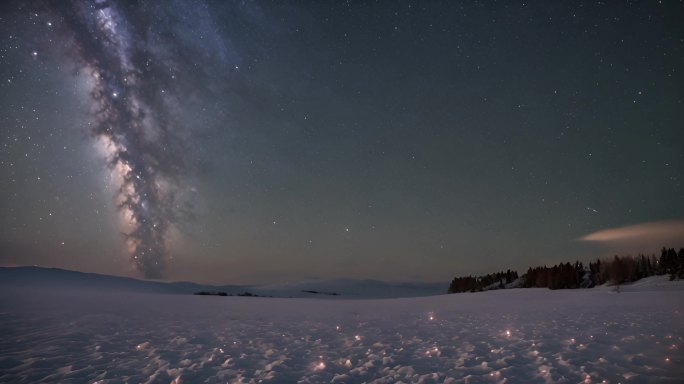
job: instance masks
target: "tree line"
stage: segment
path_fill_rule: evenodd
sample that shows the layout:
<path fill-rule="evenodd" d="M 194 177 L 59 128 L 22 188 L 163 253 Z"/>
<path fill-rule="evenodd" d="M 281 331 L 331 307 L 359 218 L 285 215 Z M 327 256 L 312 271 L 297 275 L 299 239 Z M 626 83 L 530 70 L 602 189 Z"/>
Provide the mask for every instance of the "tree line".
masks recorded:
<path fill-rule="evenodd" d="M 494 289 L 500 289 L 505 288 L 511 284 L 519 278 L 518 273 L 515 271 L 508 270 L 505 272 L 499 272 L 482 276 L 475 276 L 455 277 L 452 281 L 449 288 L 449 293 L 468 292 L 473 292 Z"/>
<path fill-rule="evenodd" d="M 677 252 L 674 248 L 662 248 L 659 259 L 656 255 L 620 256 L 591 262 L 586 266 L 581 262 L 556 264 L 552 267 L 542 266 L 528 268 L 527 272 L 518 278 L 518 272 L 509 270 L 481 276 L 473 276 L 455 277 L 449 286 L 448 293 L 473 292 L 495 289 L 514 288 L 529 288 L 533 287 L 555 289 L 589 288 L 607 283 L 617 285 L 636 281 L 642 278 L 655 275 L 669 275 L 671 280 L 684 278 L 684 247 Z"/>

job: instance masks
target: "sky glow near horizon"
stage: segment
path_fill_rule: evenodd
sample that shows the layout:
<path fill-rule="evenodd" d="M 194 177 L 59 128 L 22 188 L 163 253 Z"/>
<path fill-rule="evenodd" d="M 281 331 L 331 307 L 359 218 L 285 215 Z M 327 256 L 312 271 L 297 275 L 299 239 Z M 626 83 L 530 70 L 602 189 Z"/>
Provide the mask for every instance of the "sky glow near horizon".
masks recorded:
<path fill-rule="evenodd" d="M 0 209 L 0 265 L 43 265 L 113 274 L 219 283 L 265 283 L 336 277 L 445 281 L 456 275 L 475 274 L 627 253 L 656 253 L 662 247 L 684 247 L 684 28 L 677 18 L 684 6 L 674 1 L 647 4 L 545 3 L 370 2 L 342 3 L 175 1 L 163 4 L 109 1 L 57 2 L 47 6 L 11 0 L 0 5 L 0 114 L 2 118 Z"/>

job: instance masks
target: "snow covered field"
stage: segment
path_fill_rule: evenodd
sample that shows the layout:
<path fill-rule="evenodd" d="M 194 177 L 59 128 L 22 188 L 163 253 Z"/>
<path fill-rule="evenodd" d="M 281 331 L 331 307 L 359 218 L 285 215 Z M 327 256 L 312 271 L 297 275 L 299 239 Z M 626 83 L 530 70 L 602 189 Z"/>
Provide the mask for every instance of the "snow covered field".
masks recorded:
<path fill-rule="evenodd" d="M 0 383 L 60 382 L 65 383 L 204 383 L 245 382 L 304 383 L 419 382 L 518 383 L 595 382 L 626 383 L 681 383 L 684 377 L 684 288 L 680 282 L 671 283 L 658 276 L 615 294 L 612 289 L 572 290 L 521 289 L 403 299 L 363 300 L 295 299 L 177 295 L 88 290 L 31 288 L 4 285 L 0 294 Z"/>

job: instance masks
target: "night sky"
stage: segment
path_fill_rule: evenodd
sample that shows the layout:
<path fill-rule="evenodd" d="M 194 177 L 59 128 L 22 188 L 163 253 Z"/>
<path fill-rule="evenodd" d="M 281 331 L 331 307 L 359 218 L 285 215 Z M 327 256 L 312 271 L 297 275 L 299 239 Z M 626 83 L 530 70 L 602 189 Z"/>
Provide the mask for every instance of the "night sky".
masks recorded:
<path fill-rule="evenodd" d="M 684 247 L 684 4 L 680 1 L 616 2 L 519 2 L 393 1 L 231 2 L 3 1 L 0 7 L 0 265 L 38 265 L 131 276 L 218 283 L 264 283 L 342 277 L 399 280 L 447 281 L 455 275 L 487 272 L 639 252 L 655 253 L 663 246 Z"/>

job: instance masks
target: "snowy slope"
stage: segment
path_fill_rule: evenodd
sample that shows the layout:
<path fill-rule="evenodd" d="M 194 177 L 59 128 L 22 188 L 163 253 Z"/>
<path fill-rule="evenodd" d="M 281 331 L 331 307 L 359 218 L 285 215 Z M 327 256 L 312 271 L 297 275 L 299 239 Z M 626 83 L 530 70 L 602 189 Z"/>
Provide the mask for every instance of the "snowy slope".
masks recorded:
<path fill-rule="evenodd" d="M 638 281 L 626 284 L 620 285 L 619 288 L 613 285 L 608 284 L 595 288 L 597 289 L 613 291 L 628 292 L 660 291 L 668 291 L 672 290 L 677 291 L 684 291 L 684 280 L 680 280 L 670 281 L 668 275 L 661 276 L 652 276 L 638 280 Z"/>
<path fill-rule="evenodd" d="M 616 383 L 680 383 L 684 373 L 684 292 L 680 288 L 661 290 L 631 288 L 618 294 L 608 289 L 576 290 L 517 289 L 416 298 L 365 300 L 293 299 L 172 295 L 104 290 L 45 289 L 4 283 L 0 297 L 0 382 L 17 383 L 56 382 L 87 383 L 220 383 L 231 382 L 316 383 L 409 382 L 508 383 L 605 382 Z"/>

